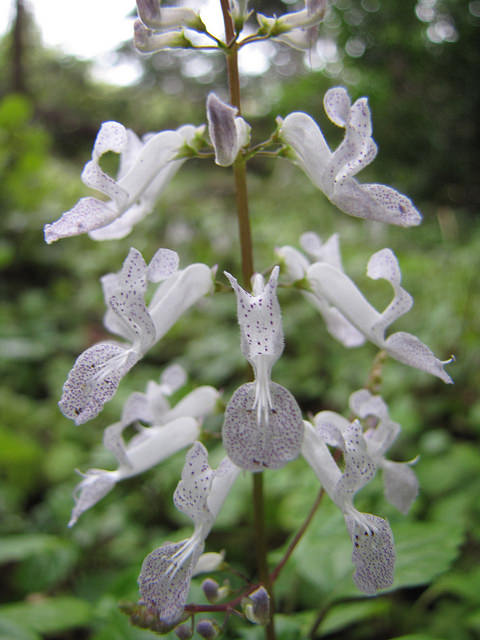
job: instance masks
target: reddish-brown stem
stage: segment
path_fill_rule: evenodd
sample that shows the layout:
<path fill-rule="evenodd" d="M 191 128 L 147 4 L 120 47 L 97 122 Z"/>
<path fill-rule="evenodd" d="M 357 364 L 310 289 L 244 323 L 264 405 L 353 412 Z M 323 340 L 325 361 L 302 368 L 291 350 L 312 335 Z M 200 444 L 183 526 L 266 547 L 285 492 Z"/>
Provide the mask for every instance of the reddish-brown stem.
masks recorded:
<path fill-rule="evenodd" d="M 278 576 L 295 549 L 313 518 L 322 500 L 325 493 L 323 487 L 319 492 L 315 501 L 310 511 L 302 525 L 295 536 L 290 543 L 281 561 L 270 575 L 270 579 L 273 584 L 278 577 Z"/>

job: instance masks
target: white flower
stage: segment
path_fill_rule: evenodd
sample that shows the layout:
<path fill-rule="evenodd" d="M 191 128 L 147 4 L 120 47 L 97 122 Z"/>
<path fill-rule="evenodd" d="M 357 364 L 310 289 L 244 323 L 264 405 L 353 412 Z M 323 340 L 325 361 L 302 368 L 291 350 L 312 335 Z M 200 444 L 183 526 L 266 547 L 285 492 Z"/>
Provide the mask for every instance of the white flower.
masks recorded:
<path fill-rule="evenodd" d="M 202 386 L 192 391 L 171 408 L 167 398 L 185 383 L 186 377 L 184 370 L 178 365 L 172 365 L 165 370 L 158 384 L 150 380 L 145 394 L 136 392 L 130 395 L 123 408 L 121 420 L 104 430 L 103 445 L 117 458 L 118 468 L 113 471 L 94 469 L 88 470 L 75 490 L 75 504 L 69 526 L 73 526 L 81 514 L 95 504 L 120 481 L 144 472 L 183 448 L 192 444 L 199 434 L 201 421 L 214 410 L 219 394 L 213 387 Z M 135 422 L 137 432 L 126 445 L 122 434 L 126 427 Z M 139 425 L 137 421 L 151 425 L 147 427 Z"/>
<path fill-rule="evenodd" d="M 348 94 L 344 88 L 338 87 L 329 90 L 325 95 L 324 106 L 328 117 L 338 126 L 345 128 L 345 138 L 335 151 L 331 152 L 319 127 L 311 117 L 301 112 L 290 113 L 284 120 L 278 118 L 280 138 L 293 150 L 294 160 L 306 173 L 315 185 L 321 189 L 329 200 L 346 213 L 357 217 L 381 221 L 402 226 L 414 226 L 420 223 L 421 215 L 408 198 L 388 186 L 377 184 L 360 184 L 352 177 L 372 162 L 378 150 L 372 138 L 371 116 L 366 98 L 360 98 L 352 106 Z"/>
<path fill-rule="evenodd" d="M 134 22 L 134 44 L 139 51 L 145 53 L 153 53 L 161 50 L 173 48 L 189 48 L 193 46 L 192 42 L 188 39 L 184 31 L 185 28 L 204 33 L 206 28 L 198 13 L 189 7 L 163 7 L 158 0 L 137 0 L 137 6 L 139 18 Z"/>
<path fill-rule="evenodd" d="M 77 204 L 53 223 L 45 226 L 45 240 L 49 244 L 63 238 L 82 234 L 88 232 L 93 239 L 100 240 L 121 238 L 129 234 L 136 223 L 150 213 L 160 193 L 186 159 L 177 156 L 185 144 L 189 144 L 204 130 L 187 124 L 174 131 L 163 131 L 159 133 L 146 135 L 141 142 L 133 132 L 114 122 L 104 122 L 101 127 L 95 141 L 91 160 L 86 164 L 82 173 L 82 180 L 88 186 L 106 195 L 109 199 L 105 201 L 90 197 L 81 198 Z M 118 176 L 116 180 L 104 173 L 99 164 L 100 158 L 107 150 L 120 154 L 120 166 Z"/>
<path fill-rule="evenodd" d="M 235 464 L 250 471 L 257 471 L 266 468 L 278 468 L 296 457 L 300 450 L 303 433 L 303 423 L 300 410 L 294 398 L 287 389 L 271 381 L 271 369 L 283 351 L 284 344 L 280 308 L 276 293 L 279 268 L 275 267 L 266 286 L 262 277 L 258 273 L 253 280 L 253 294 L 246 292 L 230 274 L 226 274 L 237 296 L 237 314 L 240 327 L 242 353 L 254 369 L 255 382 L 242 385 L 233 395 L 226 409 L 223 430 L 223 443 L 228 454 Z"/>
<path fill-rule="evenodd" d="M 364 337 L 345 317 L 338 309 L 331 305 L 327 299 L 319 293 L 302 290 L 302 295 L 312 303 L 322 316 L 326 323 L 328 332 L 346 347 L 354 347 L 362 345 L 365 341 Z M 318 235 L 312 232 L 308 232 L 301 235 L 300 243 L 303 249 L 318 263 L 324 263 L 329 264 L 343 272 L 343 268 L 340 254 L 338 234 L 333 234 L 324 244 Z M 288 245 L 275 250 L 277 255 L 282 259 L 288 281 L 292 283 L 306 278 L 310 264 L 309 260 L 298 250 Z"/>
<path fill-rule="evenodd" d="M 153 30 L 166 30 L 186 27 L 199 30 L 204 32 L 205 28 L 198 13 L 192 9 L 187 7 L 167 7 L 161 6 L 160 0 L 136 0 L 138 13 L 140 19 L 145 26 Z"/>
<path fill-rule="evenodd" d="M 207 108 L 208 130 L 215 152 L 215 161 L 217 165 L 224 166 L 229 166 L 233 164 L 241 148 L 247 145 L 250 139 L 250 127 L 246 121 L 241 117 L 237 116 L 238 110 L 235 108 L 223 102 L 212 92 L 208 95 L 207 102 Z"/>
<path fill-rule="evenodd" d="M 158 32 L 145 26 L 141 20 L 134 21 L 134 45 L 139 52 L 149 54 L 168 49 L 175 49 L 179 48 L 186 49 L 193 47 L 193 43 L 187 38 L 183 30 L 171 30 Z"/>
<path fill-rule="evenodd" d="M 373 308 L 349 277 L 339 269 L 325 262 L 318 262 L 310 266 L 307 271 L 307 279 L 315 295 L 323 297 L 333 306 L 372 343 L 383 349 L 392 357 L 400 362 L 435 375 L 447 383 L 453 383 L 450 377 L 442 368 L 453 360 L 441 361 L 435 357 L 431 350 L 413 335 L 405 332 L 396 332 L 385 339 L 385 331 L 395 320 L 409 311 L 413 304 L 413 299 L 401 286 L 401 274 L 397 258 L 390 249 L 383 249 L 370 257 L 366 274 L 373 279 L 385 279 L 393 286 L 394 298 L 382 313 Z"/>
<path fill-rule="evenodd" d="M 93 506 L 111 490 L 117 482 L 139 474 L 151 468 L 180 450 L 190 445 L 199 435 L 199 421 L 191 417 L 182 417 L 160 426 L 144 427 L 138 434 L 133 437 L 123 452 L 123 456 L 119 457 L 119 467 L 113 471 L 98 469 L 91 469 L 82 475 L 83 479 L 76 488 L 74 493 L 75 503 L 69 524 L 70 528 L 76 523 L 81 514 Z M 122 458 L 126 458 L 127 462 L 122 462 Z"/>
<path fill-rule="evenodd" d="M 353 546 L 352 560 L 356 568 L 354 579 L 355 583 L 360 590 L 368 594 L 372 594 L 381 589 L 392 586 L 395 557 L 392 532 L 389 523 L 380 517 L 358 511 L 353 505 L 353 499 L 356 492 L 371 480 L 375 473 L 375 465 L 368 454 L 360 423 L 354 420 L 343 432 L 336 431 L 336 445 L 343 451 L 345 467 L 342 473 L 326 445 L 319 428 L 305 421 L 305 435 L 302 447 L 302 454 L 313 469 L 325 490 L 342 512 Z"/>
<path fill-rule="evenodd" d="M 391 420 L 387 406 L 381 397 L 372 395 L 368 390 L 362 389 L 350 395 L 350 408 L 358 417 L 363 419 L 372 416 L 378 420 L 378 424 L 374 427 L 370 428 L 364 433 L 364 437 L 369 455 L 376 465 L 382 469 L 385 494 L 386 499 L 405 515 L 418 494 L 419 484 L 411 465 L 416 463 L 417 459 L 406 463 L 393 462 L 385 458 L 385 454 L 397 437 L 400 431 L 400 425 Z"/>
<path fill-rule="evenodd" d="M 327 4 L 326 0 L 307 0 L 305 8 L 299 11 L 287 13 L 279 17 L 269 17 L 257 12 L 257 20 L 263 33 L 294 48 L 301 49 L 307 48 L 311 43 L 311 39 L 309 36 L 309 30 L 323 20 L 326 12 Z"/>
<path fill-rule="evenodd" d="M 194 530 L 191 538 L 175 543 L 166 543 L 149 554 L 144 560 L 138 581 L 142 602 L 150 609 L 154 610 L 160 619 L 167 624 L 173 624 L 181 617 L 188 595 L 191 579 L 204 548 L 206 539 L 229 491 L 240 470 L 228 458 L 224 459 L 216 470 L 212 470 L 208 463 L 208 454 L 202 443 L 196 442 L 188 453 L 182 473 L 182 478 L 174 494 L 174 505 L 194 522 Z"/>
<path fill-rule="evenodd" d="M 104 323 L 107 329 L 123 338 L 125 342 L 112 341 L 99 343 L 89 348 L 79 356 L 64 385 L 63 392 L 59 405 L 65 416 L 74 420 L 76 424 L 81 424 L 95 417 L 102 409 L 104 404 L 112 398 L 122 378 L 138 361 L 171 327 L 186 310 L 212 289 L 212 272 L 205 264 L 193 264 L 183 270 L 177 271 L 178 255 L 167 249 L 159 249 L 148 268 L 140 253 L 132 247 L 119 274 L 106 275 L 102 280 L 107 307 Z M 147 309 L 144 299 L 148 279 L 156 282 L 163 278 Z"/>

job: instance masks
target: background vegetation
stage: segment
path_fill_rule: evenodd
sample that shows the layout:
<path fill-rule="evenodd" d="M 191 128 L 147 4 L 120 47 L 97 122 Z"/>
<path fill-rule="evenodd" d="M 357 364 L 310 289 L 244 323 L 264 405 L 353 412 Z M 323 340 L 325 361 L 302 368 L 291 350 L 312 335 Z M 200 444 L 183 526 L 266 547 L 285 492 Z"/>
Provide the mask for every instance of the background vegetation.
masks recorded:
<path fill-rule="evenodd" d="M 77 479 L 73 470 L 112 465 L 101 445 L 102 428 L 118 419 L 125 396 L 157 378 L 167 362 L 181 362 L 189 372 L 189 385 L 212 384 L 224 389 L 224 399 L 245 378 L 232 295 L 217 296 L 187 315 L 126 379 L 98 419 L 76 429 L 55 406 L 67 374 L 79 352 L 106 335 L 101 322 L 104 308 L 98 277 L 119 268 L 131 245 L 150 257 L 160 245 L 177 249 L 185 266 L 194 259 L 238 272 L 238 252 L 230 172 L 194 161 L 186 164 L 158 203 L 156 211 L 125 240 L 98 244 L 80 236 L 46 247 L 41 229 L 87 193 L 78 177 L 101 121 L 116 119 L 140 133 L 204 121 L 206 79 L 222 90 L 225 80 L 221 60 L 211 58 L 206 72 L 195 79 L 186 73 L 189 56 L 165 53 L 143 61 L 145 73 L 137 85 L 119 89 L 92 81 L 90 64 L 45 49 L 27 13 L 22 13 L 0 48 L 0 207 L 0 292 L 0 480 L 0 640 L 145 640 L 154 634 L 130 627 L 117 602 L 137 599 L 136 580 L 143 557 L 163 540 L 184 538 L 190 524 L 174 509 L 171 498 L 182 465 L 183 453 L 141 477 L 121 484 L 71 530 L 66 529 Z M 380 156 L 361 179 L 385 182 L 410 195 L 425 215 L 422 227 L 411 230 L 390 229 L 348 218 L 334 210 L 298 169 L 282 161 L 253 161 L 249 176 L 257 269 L 266 269 L 274 263 L 273 247 L 297 243 L 301 232 L 314 229 L 323 237 L 340 230 L 346 270 L 373 296 L 365 271 L 369 255 L 383 246 L 392 246 L 400 259 L 406 289 L 415 296 L 415 308 L 397 327 L 414 332 L 441 357 L 455 353 L 458 361 L 448 369 L 457 384 L 447 387 L 435 379 L 391 361 L 385 365 L 382 392 L 403 432 L 392 454 L 399 461 L 421 456 L 416 467 L 422 491 L 408 517 L 399 516 L 385 504 L 378 478 L 358 496 L 358 507 L 390 518 L 397 542 L 398 565 L 395 589 L 372 600 L 352 589 L 349 541 L 340 515 L 325 500 L 277 587 L 280 639 L 303 639 L 315 623 L 318 637 L 337 639 L 472 640 L 480 635 L 480 507 L 480 425 L 478 320 L 480 252 L 478 150 L 480 3 L 476 0 L 337 0 L 320 33 L 321 47 L 307 57 L 279 46 L 266 77 L 245 80 L 245 117 L 252 122 L 257 140 L 270 133 L 274 117 L 303 109 L 320 121 L 331 141 L 339 138 L 322 114 L 322 96 L 328 87 L 344 83 L 354 98 L 368 94 Z M 368 346 L 348 352 L 330 339 L 315 311 L 290 291 L 280 291 L 287 350 L 275 369 L 275 379 L 290 389 L 307 411 L 345 410 L 349 393 L 365 384 L 375 350 Z M 317 482 L 308 466 L 300 459 L 280 471 L 266 473 L 268 528 L 273 563 L 306 515 L 317 493 Z M 231 564 L 252 575 L 249 477 L 236 484 L 208 541 L 208 550 L 226 549 Z M 252 640 L 262 637 L 259 628 L 232 624 L 226 637 Z M 221 427 L 221 415 L 205 424 L 213 433 Z M 122 58 L 135 55 L 127 43 L 117 54 Z M 192 589 L 192 600 L 202 600 L 198 581 Z M 383 298 L 371 298 L 381 305 L 391 295 L 386 285 Z M 286 8 L 264 3 L 265 13 Z"/>

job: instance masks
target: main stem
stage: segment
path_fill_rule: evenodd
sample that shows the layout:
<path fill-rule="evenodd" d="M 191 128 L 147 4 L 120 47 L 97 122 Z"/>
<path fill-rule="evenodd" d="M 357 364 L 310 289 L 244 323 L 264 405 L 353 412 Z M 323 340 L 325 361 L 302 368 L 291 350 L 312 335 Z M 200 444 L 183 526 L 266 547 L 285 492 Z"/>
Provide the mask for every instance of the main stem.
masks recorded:
<path fill-rule="evenodd" d="M 248 198 L 245 161 L 240 154 L 233 165 L 241 257 L 243 281 L 245 287 L 249 289 L 251 285 L 251 278 L 254 272 L 252 243 L 248 204 Z M 265 628 L 265 634 L 266 640 L 276 640 L 274 624 L 274 601 L 267 560 L 267 548 L 264 522 L 263 473 L 254 473 L 253 478 L 253 497 L 255 541 L 258 571 L 260 580 L 270 594 L 271 616 Z M 225 37 L 228 47 L 227 58 L 227 70 L 231 105 L 237 108 L 240 115 L 241 111 L 240 90 L 236 36 L 228 0 L 220 0 L 225 28 Z"/>

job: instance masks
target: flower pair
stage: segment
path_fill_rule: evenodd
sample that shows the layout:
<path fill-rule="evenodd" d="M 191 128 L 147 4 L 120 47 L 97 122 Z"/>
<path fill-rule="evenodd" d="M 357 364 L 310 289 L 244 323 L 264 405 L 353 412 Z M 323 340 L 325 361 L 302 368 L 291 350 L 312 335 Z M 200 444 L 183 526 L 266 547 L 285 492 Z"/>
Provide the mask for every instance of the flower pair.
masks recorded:
<path fill-rule="evenodd" d="M 168 249 L 159 249 L 148 266 L 139 251 L 131 248 L 120 272 L 102 277 L 102 283 L 107 310 L 104 319 L 105 328 L 124 339 L 124 343 L 111 340 L 98 343 L 90 347 L 78 357 L 64 385 L 63 392 L 59 405 L 64 415 L 74 420 L 76 424 L 81 424 L 95 417 L 102 409 L 105 403 L 113 397 L 122 378 L 171 327 L 185 311 L 213 289 L 212 272 L 204 263 L 193 264 L 182 270 L 178 270 L 178 254 Z M 148 280 L 159 284 L 148 306 L 144 303 Z"/>
<path fill-rule="evenodd" d="M 301 243 L 305 251 L 313 258 L 314 262 L 310 263 L 306 256 L 294 248 L 287 246 L 277 250 L 278 256 L 282 259 L 289 282 L 304 281 L 304 294 L 315 306 L 325 319 L 329 333 L 348 347 L 359 346 L 367 339 L 398 361 L 436 376 L 446 383 L 452 383 L 451 377 L 444 371 L 444 366 L 453 360 L 441 361 L 435 357 L 431 350 L 414 335 L 404 332 L 396 332 L 385 338 L 386 329 L 397 319 L 409 311 L 413 304 L 413 298 L 401 285 L 401 273 L 397 258 L 391 249 L 385 248 L 372 255 L 367 265 L 367 275 L 374 280 L 383 279 L 389 282 L 393 288 L 394 296 L 389 305 L 380 313 L 369 303 L 353 282 L 345 273 L 342 266 L 337 235 L 332 236 L 324 245 L 316 234 L 310 233 L 302 235 Z"/>
<path fill-rule="evenodd" d="M 92 507 L 112 489 L 116 483 L 144 472 L 180 450 L 192 444 L 199 437 L 201 421 L 214 410 L 219 394 L 217 390 L 209 386 L 202 386 L 190 392 L 172 408 L 167 398 L 185 384 L 186 378 L 184 370 L 178 365 L 172 365 L 165 370 L 159 384 L 153 381 L 149 382 L 145 393 L 136 392 L 130 395 L 125 404 L 120 421 L 111 425 L 105 429 L 103 440 L 104 445 L 116 458 L 118 465 L 116 470 L 91 469 L 86 472 L 74 492 L 75 504 L 68 526 L 73 526 L 83 512 Z M 135 425 L 137 432 L 126 445 L 122 432 L 131 424 Z"/>

